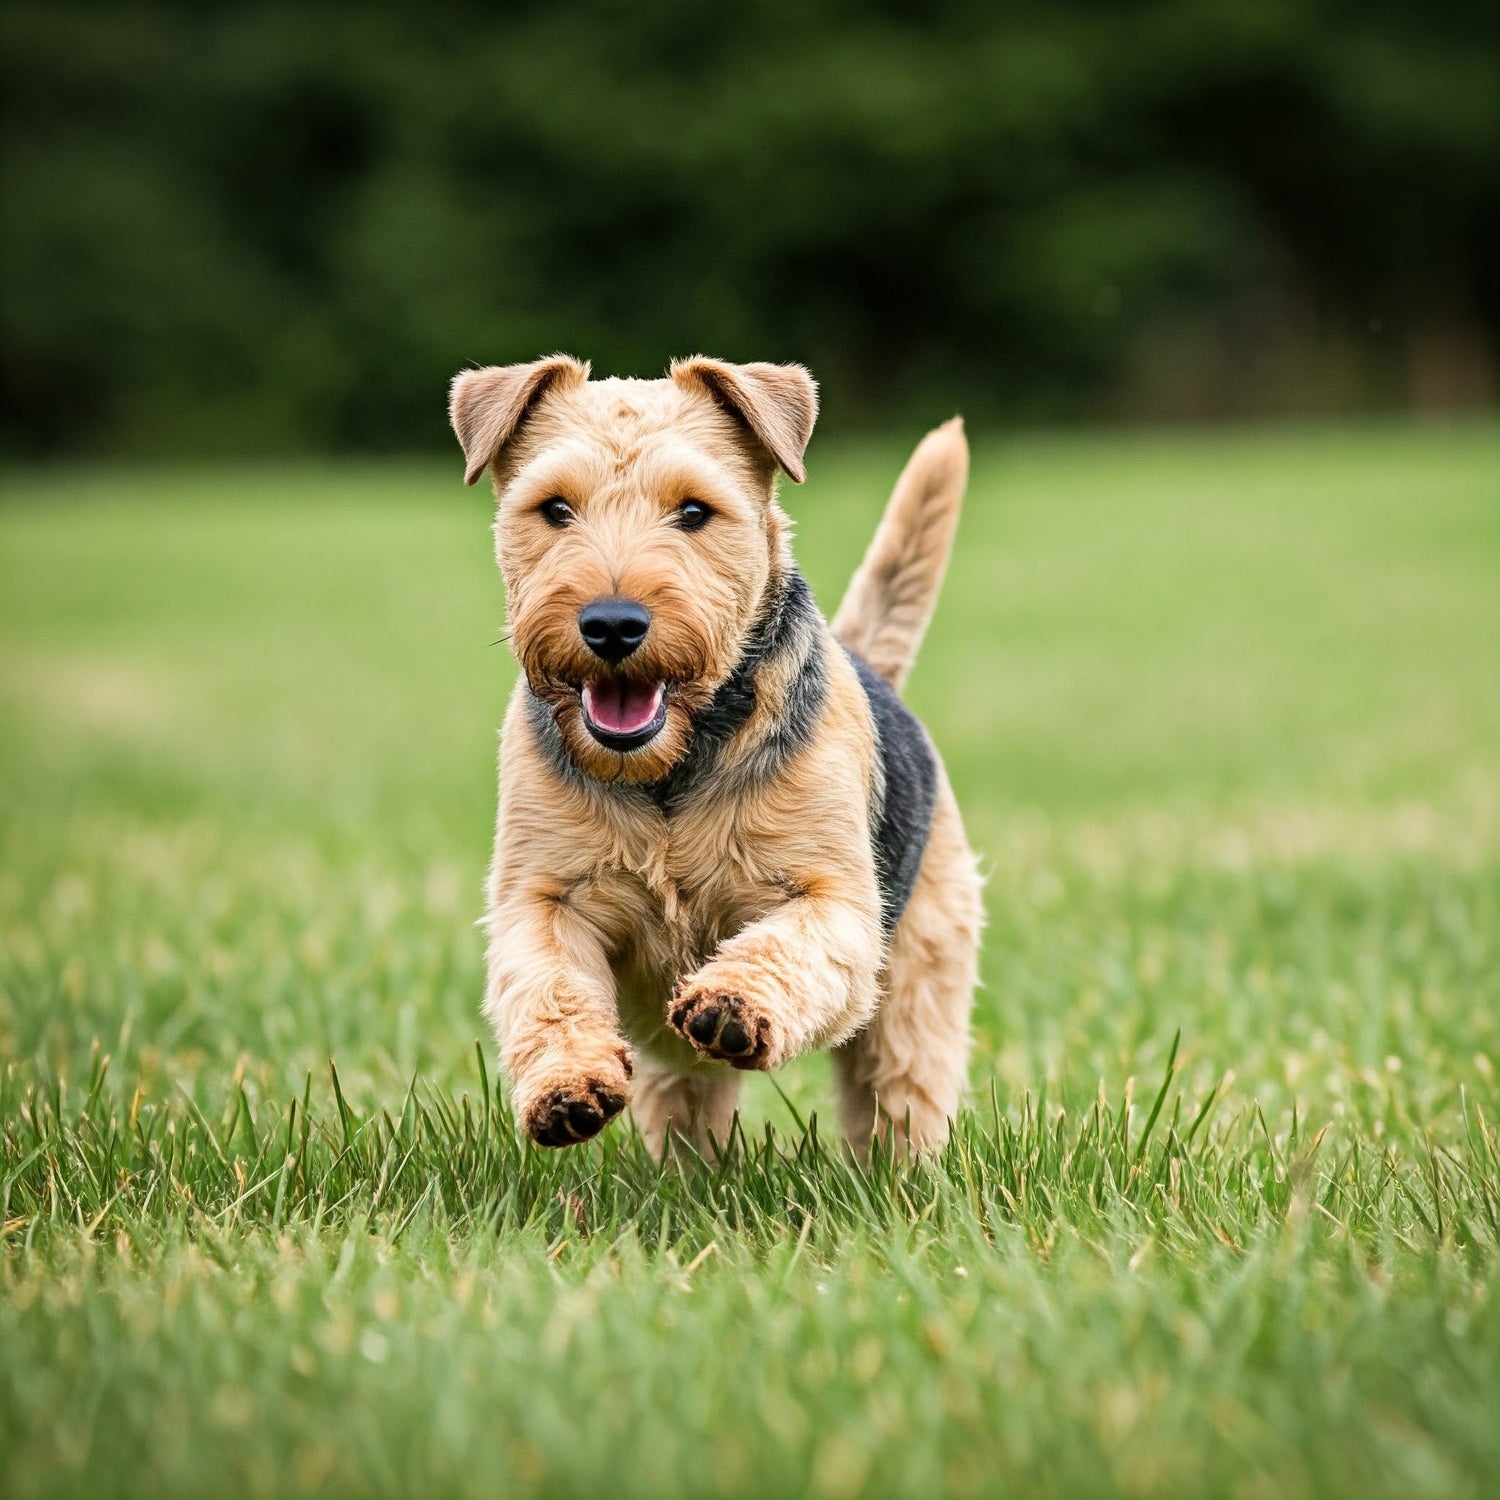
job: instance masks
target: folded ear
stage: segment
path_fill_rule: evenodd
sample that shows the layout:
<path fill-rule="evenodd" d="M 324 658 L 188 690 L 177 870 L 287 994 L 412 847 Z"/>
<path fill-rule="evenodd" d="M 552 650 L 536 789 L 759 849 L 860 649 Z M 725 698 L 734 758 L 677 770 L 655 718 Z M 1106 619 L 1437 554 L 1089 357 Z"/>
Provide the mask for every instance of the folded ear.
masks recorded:
<path fill-rule="evenodd" d="M 802 365 L 762 363 L 734 364 L 700 356 L 674 361 L 670 377 L 681 386 L 695 384 L 704 388 L 721 405 L 741 420 L 794 484 L 806 480 L 803 457 L 814 427 L 818 410 L 817 385 Z"/>
<path fill-rule="evenodd" d="M 465 484 L 474 485 L 513 435 L 530 409 L 553 384 L 569 387 L 583 383 L 589 376 L 589 366 L 567 355 L 557 354 L 531 363 L 466 370 L 455 376 L 450 388 L 449 417 L 466 459 Z"/>

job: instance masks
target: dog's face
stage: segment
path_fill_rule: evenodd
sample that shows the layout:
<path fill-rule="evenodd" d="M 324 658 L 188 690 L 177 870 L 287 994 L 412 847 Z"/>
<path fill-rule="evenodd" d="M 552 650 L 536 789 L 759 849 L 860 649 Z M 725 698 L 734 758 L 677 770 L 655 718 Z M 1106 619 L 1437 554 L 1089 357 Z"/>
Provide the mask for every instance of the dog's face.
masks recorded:
<path fill-rule="evenodd" d="M 677 362 L 667 380 L 589 380 L 587 367 L 563 355 L 532 364 L 467 371 L 454 381 L 450 415 L 466 455 L 468 483 L 492 471 L 497 499 L 496 545 L 507 594 L 511 643 L 533 692 L 551 707 L 568 754 L 585 773 L 600 780 L 645 783 L 661 779 L 686 753 L 696 717 L 735 668 L 772 585 L 788 564 L 785 521 L 773 499 L 776 468 L 801 482 L 802 457 L 816 417 L 816 388 L 797 366 L 733 365 L 702 359 Z"/>

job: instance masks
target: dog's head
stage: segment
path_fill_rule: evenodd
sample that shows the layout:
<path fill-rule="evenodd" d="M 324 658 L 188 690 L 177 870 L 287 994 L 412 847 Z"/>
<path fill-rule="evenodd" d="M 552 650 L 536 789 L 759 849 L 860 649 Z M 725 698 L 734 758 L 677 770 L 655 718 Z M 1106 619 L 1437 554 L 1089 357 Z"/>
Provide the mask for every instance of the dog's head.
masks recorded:
<path fill-rule="evenodd" d="M 699 357 L 675 362 L 666 380 L 590 380 L 587 365 L 562 354 L 529 364 L 465 371 L 453 382 L 449 415 L 466 457 L 466 483 L 492 472 L 497 500 L 496 551 L 506 588 L 512 645 L 534 693 L 550 706 L 569 756 L 596 779 L 645 783 L 661 779 L 686 753 L 696 717 L 734 670 L 771 594 L 789 567 L 786 523 L 773 498 L 777 469 L 798 483 L 817 411 L 816 386 L 800 365 L 731 364 Z"/>

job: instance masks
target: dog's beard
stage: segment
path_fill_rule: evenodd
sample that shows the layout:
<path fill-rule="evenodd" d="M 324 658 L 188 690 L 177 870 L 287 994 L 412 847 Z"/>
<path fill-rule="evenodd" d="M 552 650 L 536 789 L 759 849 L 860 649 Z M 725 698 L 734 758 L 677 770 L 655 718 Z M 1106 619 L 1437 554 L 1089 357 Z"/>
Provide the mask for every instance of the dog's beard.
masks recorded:
<path fill-rule="evenodd" d="M 606 783 L 647 785 L 663 780 L 685 756 L 693 734 L 693 700 L 697 695 L 678 684 L 659 680 L 649 684 L 604 678 L 576 688 L 553 683 L 532 691 L 548 708 L 562 752 L 577 769 L 592 780 Z"/>
<path fill-rule="evenodd" d="M 694 716 L 712 698 L 713 684 L 705 681 L 705 664 L 700 653 L 681 651 L 671 660 L 662 652 L 645 650 L 632 656 L 617 670 L 609 670 L 591 654 L 563 651 L 547 652 L 543 641 L 530 641 L 517 639 L 518 655 L 533 695 L 546 705 L 564 753 L 577 769 L 594 781 L 647 785 L 664 779 L 685 755 L 693 734 Z"/>

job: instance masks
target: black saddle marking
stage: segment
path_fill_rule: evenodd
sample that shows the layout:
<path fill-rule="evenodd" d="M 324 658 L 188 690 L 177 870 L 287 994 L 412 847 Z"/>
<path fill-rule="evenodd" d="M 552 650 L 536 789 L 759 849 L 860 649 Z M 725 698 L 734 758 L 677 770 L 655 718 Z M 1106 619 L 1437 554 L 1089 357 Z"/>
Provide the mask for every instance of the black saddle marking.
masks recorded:
<path fill-rule="evenodd" d="M 872 809 L 872 836 L 882 905 L 882 926 L 887 936 L 895 929 L 910 899 L 930 832 L 937 792 L 937 757 L 924 729 L 888 683 L 856 653 L 848 652 L 866 696 L 874 723 L 882 775 Z"/>

